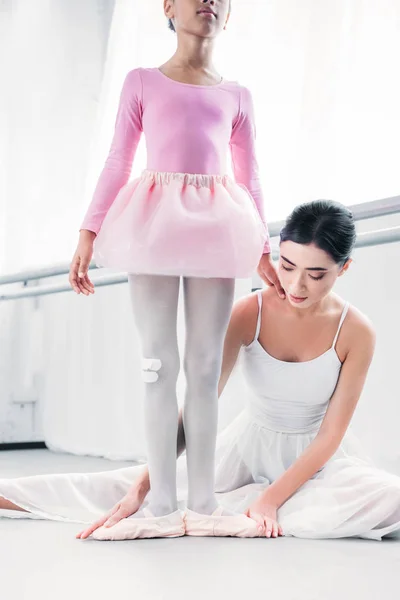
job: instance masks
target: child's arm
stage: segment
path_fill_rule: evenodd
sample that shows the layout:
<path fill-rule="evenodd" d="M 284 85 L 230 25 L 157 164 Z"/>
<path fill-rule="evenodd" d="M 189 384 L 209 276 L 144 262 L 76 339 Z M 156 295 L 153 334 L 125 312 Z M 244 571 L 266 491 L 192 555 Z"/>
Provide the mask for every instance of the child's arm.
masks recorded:
<path fill-rule="evenodd" d="M 268 232 L 264 211 L 263 197 L 260 182 L 258 165 L 255 148 L 256 132 L 253 101 L 250 91 L 244 87 L 240 87 L 240 103 L 238 115 L 233 127 L 230 144 L 231 148 L 233 170 L 237 183 L 244 185 L 252 196 L 256 205 L 262 221 Z M 268 238 L 265 244 L 264 253 L 270 253 L 270 243 Z"/>
<path fill-rule="evenodd" d="M 88 230 L 97 234 L 109 209 L 121 188 L 128 182 L 134 157 L 142 132 L 142 83 L 139 70 L 135 69 L 129 72 L 125 79 L 120 97 L 119 107 L 115 123 L 115 130 L 110 150 L 96 187 L 92 201 L 88 209 L 80 229 Z"/>

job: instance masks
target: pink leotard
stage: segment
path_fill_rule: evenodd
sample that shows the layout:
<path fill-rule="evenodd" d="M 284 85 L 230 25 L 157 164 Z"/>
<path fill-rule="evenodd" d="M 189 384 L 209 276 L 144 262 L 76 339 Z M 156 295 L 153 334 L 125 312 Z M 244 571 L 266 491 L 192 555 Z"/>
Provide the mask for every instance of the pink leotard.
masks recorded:
<path fill-rule="evenodd" d="M 145 136 L 147 152 L 147 169 L 152 171 L 218 175 L 227 174 L 228 149 L 231 148 L 232 166 L 236 182 L 245 186 L 254 200 L 262 220 L 265 225 L 262 194 L 255 151 L 255 129 L 252 98 L 248 89 L 234 82 L 224 81 L 217 85 L 205 86 L 182 83 L 170 79 L 157 68 L 138 68 L 129 72 L 123 85 L 111 148 L 95 190 L 94 195 L 81 227 L 98 233 L 107 212 L 121 188 L 128 182 L 134 157 L 142 132 Z M 268 239 L 263 252 L 270 252 Z"/>

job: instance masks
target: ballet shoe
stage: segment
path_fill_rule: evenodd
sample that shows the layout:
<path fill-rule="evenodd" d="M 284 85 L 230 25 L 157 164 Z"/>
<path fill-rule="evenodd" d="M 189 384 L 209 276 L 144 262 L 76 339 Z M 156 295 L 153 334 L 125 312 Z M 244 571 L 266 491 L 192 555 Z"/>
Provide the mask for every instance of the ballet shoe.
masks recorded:
<path fill-rule="evenodd" d="M 102 541 L 111 541 L 128 540 L 149 538 L 180 537 L 185 535 L 185 526 L 182 512 L 178 510 L 168 515 L 157 517 L 146 507 L 143 511 L 144 517 L 138 518 L 127 518 L 123 519 L 111 527 L 100 527 L 91 534 L 92 538 Z"/>
<path fill-rule="evenodd" d="M 223 516 L 223 509 L 220 505 L 211 515 L 202 514 L 186 509 L 184 517 L 185 525 L 186 535 L 191 536 L 235 537 L 249 538 L 260 537 L 261 533 L 258 528 L 257 522 L 243 514 Z"/>

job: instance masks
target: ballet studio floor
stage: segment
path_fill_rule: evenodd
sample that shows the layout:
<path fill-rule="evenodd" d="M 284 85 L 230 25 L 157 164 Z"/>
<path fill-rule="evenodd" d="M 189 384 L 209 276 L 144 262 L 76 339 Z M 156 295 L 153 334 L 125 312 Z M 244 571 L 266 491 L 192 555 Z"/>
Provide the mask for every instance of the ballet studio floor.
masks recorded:
<path fill-rule="evenodd" d="M 379 542 L 352 539 L 315 541 L 289 538 L 275 540 L 184 538 L 169 540 L 146 540 L 117 542 L 79 541 L 74 537 L 80 525 L 20 519 L 0 519 L 0 596 L 6 600 L 103 600 L 133 598 L 137 600 L 220 600 L 260 598 L 274 598 L 280 600 L 377 600 L 383 597 L 394 600 L 400 598 L 400 541 L 390 540 Z M 4 477 L 54 472 L 91 471 L 119 468 L 127 463 L 57 454 L 44 450 L 0 451 L 0 475 Z"/>

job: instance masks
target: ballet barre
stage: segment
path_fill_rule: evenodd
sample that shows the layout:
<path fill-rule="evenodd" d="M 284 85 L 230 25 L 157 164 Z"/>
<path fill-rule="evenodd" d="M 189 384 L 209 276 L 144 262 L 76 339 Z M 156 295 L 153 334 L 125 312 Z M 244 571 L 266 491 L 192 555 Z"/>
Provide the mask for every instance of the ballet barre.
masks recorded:
<path fill-rule="evenodd" d="M 367 202 L 361 204 L 351 205 L 347 207 L 353 214 L 355 221 L 361 221 L 384 216 L 400 213 L 400 196 L 393 197 Z M 270 235 L 271 238 L 279 236 L 280 231 L 285 226 L 285 220 L 272 223 L 268 226 Z"/>

